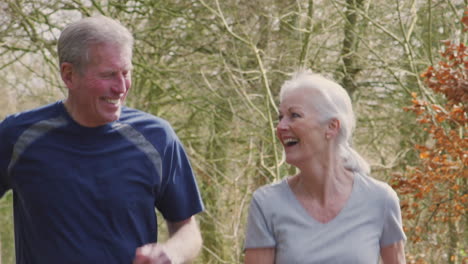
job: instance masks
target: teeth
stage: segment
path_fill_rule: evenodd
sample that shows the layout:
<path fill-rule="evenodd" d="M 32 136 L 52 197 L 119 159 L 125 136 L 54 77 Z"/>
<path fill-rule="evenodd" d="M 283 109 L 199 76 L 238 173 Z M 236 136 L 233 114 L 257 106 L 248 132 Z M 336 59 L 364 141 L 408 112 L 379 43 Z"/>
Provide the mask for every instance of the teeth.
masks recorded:
<path fill-rule="evenodd" d="M 118 104 L 120 100 L 118 99 L 105 99 L 106 102 L 113 104 Z"/>
<path fill-rule="evenodd" d="M 297 143 L 298 141 L 298 139 L 290 138 L 286 138 L 288 139 L 284 139 L 284 143 L 286 144 Z"/>

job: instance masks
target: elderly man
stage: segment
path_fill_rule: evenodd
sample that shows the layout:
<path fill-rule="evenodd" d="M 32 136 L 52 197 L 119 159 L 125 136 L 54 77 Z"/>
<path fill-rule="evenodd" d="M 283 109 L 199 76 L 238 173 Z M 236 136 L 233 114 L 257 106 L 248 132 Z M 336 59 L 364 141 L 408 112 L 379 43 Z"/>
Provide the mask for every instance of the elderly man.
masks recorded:
<path fill-rule="evenodd" d="M 117 21 L 103 16 L 85 18 L 66 27 L 59 38 L 58 47 L 61 77 L 68 90 L 68 97 L 64 100 L 32 110 L 9 116 L 0 123 L 0 198 L 7 190 L 12 189 L 14 198 L 14 210 L 17 264 L 56 263 L 183 263 L 194 259 L 201 247 L 202 240 L 194 215 L 203 210 L 203 205 L 189 161 L 182 145 L 168 122 L 150 114 L 123 106 L 131 84 L 133 37 L 129 31 Z M 161 212 L 167 223 L 170 237 L 165 243 L 157 243 L 157 223 L 155 207 Z"/>

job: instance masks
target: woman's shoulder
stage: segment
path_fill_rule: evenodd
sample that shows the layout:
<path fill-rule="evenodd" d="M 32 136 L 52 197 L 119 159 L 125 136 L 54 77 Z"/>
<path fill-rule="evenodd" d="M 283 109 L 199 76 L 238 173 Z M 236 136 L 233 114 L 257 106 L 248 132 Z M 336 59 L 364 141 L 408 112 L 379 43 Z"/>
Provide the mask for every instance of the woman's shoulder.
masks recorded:
<path fill-rule="evenodd" d="M 386 182 L 382 180 L 372 177 L 372 176 L 361 173 L 355 173 L 356 177 L 360 180 L 361 184 L 364 188 L 375 189 L 381 191 L 391 189 L 390 185 Z"/>
<path fill-rule="evenodd" d="M 285 194 L 287 190 L 287 182 L 286 178 L 284 179 L 278 180 L 268 184 L 262 186 L 256 189 L 253 194 L 253 198 L 259 201 L 272 201 L 276 199 L 284 197 Z"/>
<path fill-rule="evenodd" d="M 384 198 L 395 197 L 396 193 L 390 185 L 386 182 L 385 181 L 374 178 L 368 175 L 358 174 L 356 174 L 357 179 L 360 181 L 360 187 L 362 192 L 365 193 L 375 196 Z"/>

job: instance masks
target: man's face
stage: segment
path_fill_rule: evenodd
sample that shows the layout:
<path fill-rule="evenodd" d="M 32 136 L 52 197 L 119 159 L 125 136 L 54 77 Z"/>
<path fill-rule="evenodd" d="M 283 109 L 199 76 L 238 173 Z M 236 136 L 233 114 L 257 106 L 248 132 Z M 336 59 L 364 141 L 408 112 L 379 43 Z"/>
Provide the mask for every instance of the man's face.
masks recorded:
<path fill-rule="evenodd" d="M 72 111 L 72 115 L 75 120 L 83 126 L 94 127 L 102 125 L 116 120 L 120 117 L 121 109 L 131 85 L 131 71 L 132 67 L 131 56 L 132 56 L 130 48 L 124 48 L 116 45 L 108 44 L 96 44 L 90 46 L 88 51 L 89 59 L 88 63 L 84 64 L 81 72 L 75 70 L 71 87 L 69 100 L 73 106 Z"/>

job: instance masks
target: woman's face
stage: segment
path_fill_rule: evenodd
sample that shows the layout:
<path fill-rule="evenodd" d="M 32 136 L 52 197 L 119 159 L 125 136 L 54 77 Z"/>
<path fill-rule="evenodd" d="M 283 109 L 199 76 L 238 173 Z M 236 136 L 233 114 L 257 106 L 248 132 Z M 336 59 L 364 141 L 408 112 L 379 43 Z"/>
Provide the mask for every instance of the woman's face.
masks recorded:
<path fill-rule="evenodd" d="M 317 99 L 313 100 L 314 97 L 321 96 L 318 92 L 310 89 L 302 88 L 298 88 L 284 94 L 282 101 L 279 106 L 279 122 L 277 126 L 277 136 L 284 147 L 286 155 L 286 162 L 297 167 L 301 167 L 301 164 L 306 163 L 316 155 L 324 155 L 324 151 L 327 144 L 326 135 L 327 124 L 321 123 L 318 113 L 314 107 L 314 103 Z"/>

